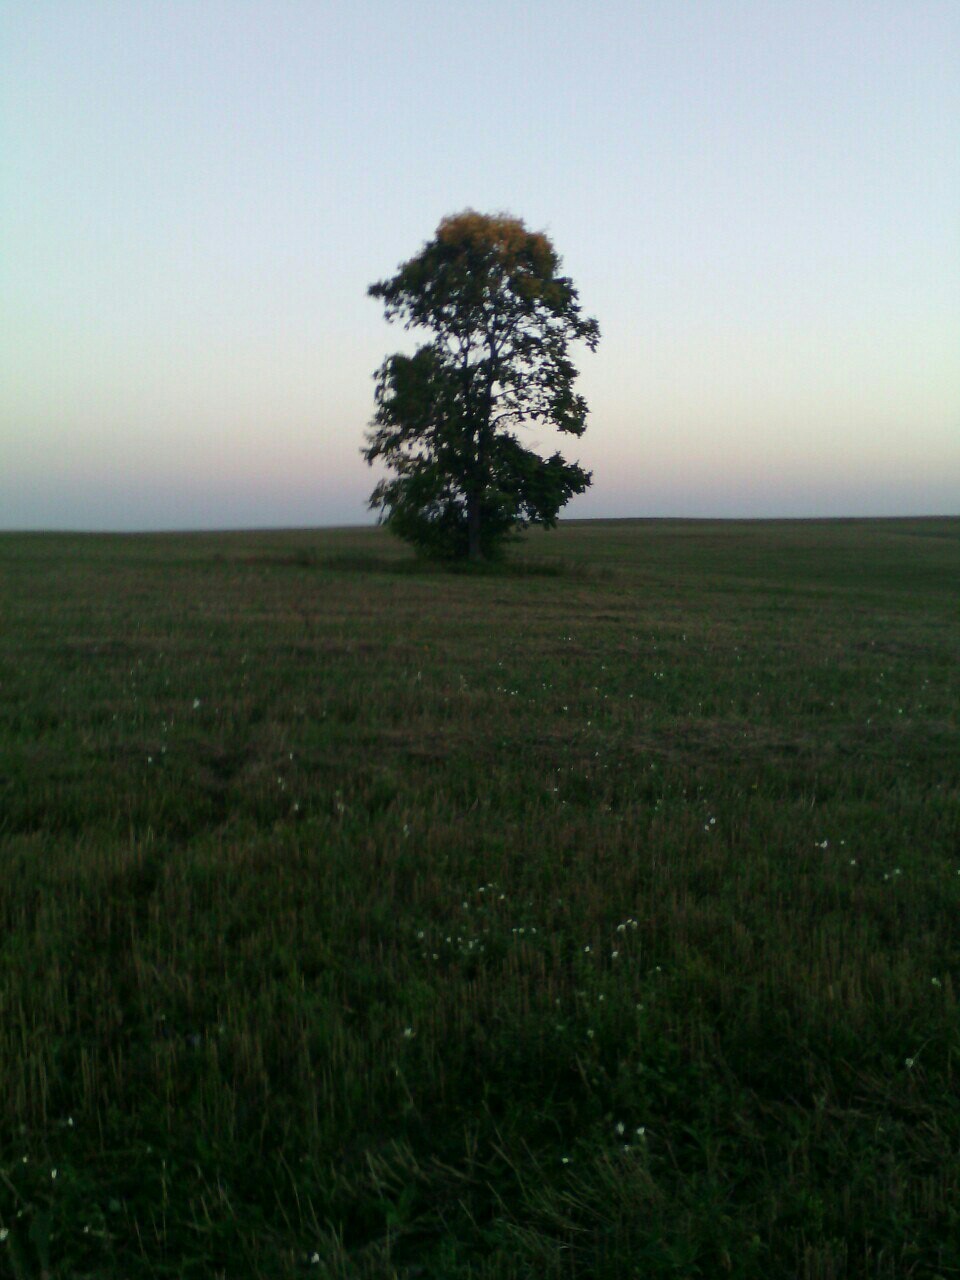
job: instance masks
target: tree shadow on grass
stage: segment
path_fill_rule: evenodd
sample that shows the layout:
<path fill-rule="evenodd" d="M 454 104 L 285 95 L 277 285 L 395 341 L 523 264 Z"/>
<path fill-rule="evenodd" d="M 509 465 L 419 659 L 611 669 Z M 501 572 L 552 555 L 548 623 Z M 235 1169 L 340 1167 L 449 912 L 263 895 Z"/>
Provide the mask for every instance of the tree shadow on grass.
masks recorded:
<path fill-rule="evenodd" d="M 579 579 L 611 576 L 611 571 L 591 565 L 556 559 L 549 560 L 526 557 L 512 557 L 476 563 L 465 560 L 441 560 L 415 556 L 392 556 L 359 551 L 323 552 L 308 547 L 294 550 L 243 557 L 244 563 L 325 571 L 398 576 L 454 576 L 509 578 L 556 578 Z"/>
<path fill-rule="evenodd" d="M 506 556 L 498 559 L 474 562 L 464 559 L 446 560 L 417 557 L 398 559 L 381 556 L 367 556 L 360 554 L 317 557 L 317 567 L 357 572 L 386 573 L 405 575 L 452 576 L 504 579 L 519 578 L 544 578 L 578 580 L 613 577 L 612 571 L 589 563 L 573 562 L 562 559 L 544 559 Z"/>

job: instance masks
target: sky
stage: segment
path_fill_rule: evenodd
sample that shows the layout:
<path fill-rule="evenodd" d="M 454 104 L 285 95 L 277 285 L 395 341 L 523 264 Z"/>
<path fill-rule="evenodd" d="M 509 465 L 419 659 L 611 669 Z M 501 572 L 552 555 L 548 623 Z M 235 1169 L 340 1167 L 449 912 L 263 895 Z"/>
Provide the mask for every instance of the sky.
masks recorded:
<path fill-rule="evenodd" d="M 796 517 L 960 514 L 960 12 L 957 0 L 751 0 L 486 0 L 483 4 L 430 0 L 6 0 L 0 7 L 0 529 L 130 530 L 318 526 L 373 522 L 366 503 L 377 477 L 359 456 L 373 408 L 373 372 L 390 351 L 413 349 L 418 337 L 388 324 L 366 288 L 418 252 L 443 216 L 468 208 L 512 213 L 550 236 L 602 336 L 598 352 L 572 351 L 590 411 L 586 435 L 561 447 L 593 472 L 593 488 L 564 508 L 567 517 Z M 552 451 L 557 442 L 537 427 L 523 441 Z"/>

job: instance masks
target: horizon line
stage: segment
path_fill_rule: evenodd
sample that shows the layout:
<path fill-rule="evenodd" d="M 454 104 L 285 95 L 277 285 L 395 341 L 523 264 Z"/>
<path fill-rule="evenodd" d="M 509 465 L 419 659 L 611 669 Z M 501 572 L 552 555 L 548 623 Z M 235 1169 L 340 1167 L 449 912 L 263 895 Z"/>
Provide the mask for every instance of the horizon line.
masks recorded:
<path fill-rule="evenodd" d="M 203 536 L 234 534 L 373 531 L 385 527 L 375 522 L 370 523 L 299 525 L 284 524 L 126 529 L 98 528 L 94 529 L 37 527 L 0 528 L 0 537 L 11 536 L 130 537 Z M 558 525 L 586 525 L 606 523 L 751 524 L 894 522 L 925 520 L 960 520 L 960 513 L 921 512 L 910 514 L 885 515 L 777 516 L 611 516 L 577 517 L 558 520 Z"/>

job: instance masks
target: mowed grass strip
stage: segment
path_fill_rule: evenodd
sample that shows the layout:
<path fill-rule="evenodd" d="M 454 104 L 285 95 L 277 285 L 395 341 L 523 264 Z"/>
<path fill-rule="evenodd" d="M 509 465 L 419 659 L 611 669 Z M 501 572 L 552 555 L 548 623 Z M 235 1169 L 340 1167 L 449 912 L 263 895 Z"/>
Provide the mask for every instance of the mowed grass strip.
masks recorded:
<path fill-rule="evenodd" d="M 21 1277 L 659 1277 L 948 1277 L 960 1275 L 960 735 L 960 520 L 574 523 L 526 540 L 495 570 L 451 574 L 420 564 L 378 530 L 121 537 L 3 535 L 0 550 L 0 1273 Z"/>

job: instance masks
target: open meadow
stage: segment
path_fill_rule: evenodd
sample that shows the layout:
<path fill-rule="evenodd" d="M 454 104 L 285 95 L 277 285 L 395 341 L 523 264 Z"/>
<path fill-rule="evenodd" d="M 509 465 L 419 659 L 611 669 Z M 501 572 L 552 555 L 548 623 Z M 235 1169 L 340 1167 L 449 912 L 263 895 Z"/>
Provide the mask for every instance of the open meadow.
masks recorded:
<path fill-rule="evenodd" d="M 705 1277 L 895 1280 L 960 1277 L 960 519 L 814 522 L 575 521 L 525 539 L 498 569 L 454 573 L 423 565 L 379 529 L 139 536 L 2 535 L 0 543 L 0 1275 L 51 1280 L 316 1276 L 335 1280 L 603 1280 Z"/>

